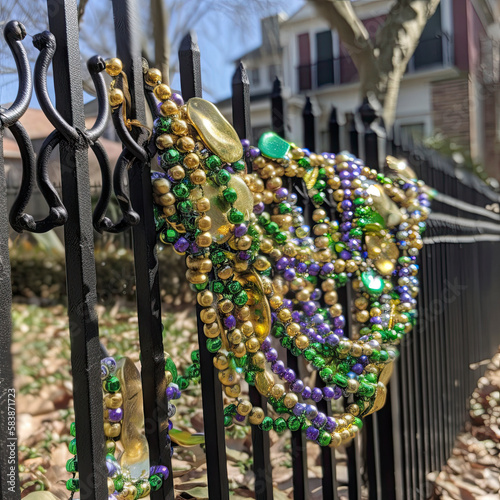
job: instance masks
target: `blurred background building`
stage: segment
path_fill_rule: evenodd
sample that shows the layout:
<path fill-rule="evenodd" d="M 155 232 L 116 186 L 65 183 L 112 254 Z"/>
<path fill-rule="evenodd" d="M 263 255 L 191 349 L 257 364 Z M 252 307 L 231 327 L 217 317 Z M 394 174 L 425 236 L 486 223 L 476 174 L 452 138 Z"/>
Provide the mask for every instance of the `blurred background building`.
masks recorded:
<path fill-rule="evenodd" d="M 401 84 L 394 128 L 395 138 L 404 145 L 421 141 L 439 132 L 468 150 L 475 162 L 483 164 L 491 177 L 500 178 L 500 4 L 497 0 L 441 0 L 436 12 L 427 24 Z M 333 105 L 337 110 L 338 121 L 343 125 L 347 113 L 353 112 L 361 105 L 357 70 L 338 35 L 316 12 L 312 4 L 307 3 L 290 17 L 279 15 L 262 19 L 262 45 L 240 57 L 247 67 L 251 86 L 251 114 L 254 138 L 271 127 L 270 98 L 274 79 L 277 75 L 282 82 L 285 104 L 286 138 L 301 145 L 303 134 L 301 117 L 306 95 L 311 98 L 316 119 L 316 143 L 320 149 L 328 149 L 328 123 Z M 358 0 L 352 5 L 373 39 L 394 1 L 388 0 Z M 224 115 L 230 118 L 231 105 L 229 99 L 217 103 Z M 341 138 L 341 148 L 349 148 L 345 130 Z"/>

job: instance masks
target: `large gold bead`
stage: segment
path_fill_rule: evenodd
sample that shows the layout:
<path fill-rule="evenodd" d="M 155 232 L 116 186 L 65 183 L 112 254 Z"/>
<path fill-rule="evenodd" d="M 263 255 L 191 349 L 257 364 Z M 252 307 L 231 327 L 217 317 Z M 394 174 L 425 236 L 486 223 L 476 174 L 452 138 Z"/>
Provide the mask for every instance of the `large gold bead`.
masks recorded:
<path fill-rule="evenodd" d="M 231 344 L 238 344 L 242 341 L 243 337 L 242 332 L 238 329 L 233 329 L 227 336 L 228 339 Z"/>
<path fill-rule="evenodd" d="M 258 256 L 255 260 L 254 264 L 253 264 L 255 268 L 259 271 L 264 271 L 269 268 L 271 264 L 270 263 L 266 257 L 262 256 Z"/>
<path fill-rule="evenodd" d="M 169 116 L 176 115 L 179 111 L 177 106 L 173 101 L 169 100 L 165 101 L 160 107 L 160 112 L 163 116 L 167 117 Z"/>
<path fill-rule="evenodd" d="M 220 301 L 218 305 L 220 311 L 224 313 L 224 314 L 228 314 L 233 310 L 234 306 L 234 305 L 229 299 L 225 299 L 221 301 Z"/>
<path fill-rule="evenodd" d="M 293 337 L 297 336 L 300 332 L 300 325 L 297 323 L 291 322 L 287 327 L 287 335 L 291 337 Z"/>
<path fill-rule="evenodd" d="M 324 299 L 326 304 L 331 306 L 336 304 L 338 301 L 338 295 L 336 291 L 331 291 L 326 293 L 325 292 Z"/>
<path fill-rule="evenodd" d="M 241 342 L 233 348 L 233 352 L 235 356 L 239 358 L 243 357 L 246 353 L 247 352 L 246 349 L 245 343 Z"/>
<path fill-rule="evenodd" d="M 320 209 L 315 209 L 312 215 L 313 221 L 318 222 L 324 220 L 326 217 L 326 211 L 323 209 L 322 209 L 318 208 Z"/>
<path fill-rule="evenodd" d="M 252 322 L 250 321 L 245 321 L 245 322 L 241 324 L 241 330 L 243 334 L 247 337 L 254 333 L 254 327 Z"/>
<path fill-rule="evenodd" d="M 147 73 L 145 79 L 145 83 L 150 86 L 153 86 L 160 82 L 162 78 L 162 75 L 159 69 L 155 68 L 150 68 Z"/>
<path fill-rule="evenodd" d="M 274 380 L 271 374 L 267 371 L 257 372 L 255 378 L 255 386 L 260 393 L 265 396 L 268 396 L 271 390 L 274 385 Z M 258 354 L 258 352 L 254 357 Z"/>
<path fill-rule="evenodd" d="M 107 479 L 107 483 L 108 493 L 110 495 L 115 491 L 115 487 L 114 482 L 112 478 L 108 477 Z"/>
<path fill-rule="evenodd" d="M 176 214 L 176 207 L 172 205 L 163 208 L 163 213 L 168 217 L 172 216 L 175 212 Z"/>
<path fill-rule="evenodd" d="M 166 101 L 171 95 L 171 90 L 169 86 L 163 83 L 162 84 L 158 84 L 154 89 L 154 93 L 157 98 L 162 101 Z"/>
<path fill-rule="evenodd" d="M 123 103 L 124 99 L 124 95 L 122 91 L 122 90 L 115 88 L 109 91 L 109 100 L 110 106 L 115 107 Z"/>
<path fill-rule="evenodd" d="M 245 250 L 249 249 L 252 243 L 252 239 L 249 235 L 244 235 L 238 239 L 237 244 L 239 250 Z"/>
<path fill-rule="evenodd" d="M 201 216 L 197 221 L 198 228 L 203 231 L 208 231 L 211 227 L 211 221 L 210 217 L 206 216 Z"/>
<path fill-rule="evenodd" d="M 112 77 L 114 77 L 120 74 L 123 68 L 123 66 L 121 60 L 117 58 L 111 58 L 106 60 L 106 62 L 105 71 Z"/>
<path fill-rule="evenodd" d="M 243 150 L 240 139 L 234 129 L 213 104 L 200 98 L 191 98 L 187 103 L 187 113 L 190 119 L 198 133 L 207 146 L 225 162 L 232 163 L 240 159 L 243 154 Z"/>
<path fill-rule="evenodd" d="M 167 193 L 161 196 L 160 196 L 158 200 L 160 205 L 165 207 L 170 206 L 174 204 L 176 200 L 174 194 L 170 192 L 167 192 Z"/>
<path fill-rule="evenodd" d="M 273 295 L 269 300 L 269 303 L 272 308 L 275 309 L 279 308 L 283 303 L 283 300 L 281 296 L 277 295 Z"/>
<path fill-rule="evenodd" d="M 335 432 L 331 434 L 331 438 L 332 438 L 330 443 L 329 446 L 335 448 L 339 446 L 342 442 L 342 438 L 340 434 L 341 433 Z"/>

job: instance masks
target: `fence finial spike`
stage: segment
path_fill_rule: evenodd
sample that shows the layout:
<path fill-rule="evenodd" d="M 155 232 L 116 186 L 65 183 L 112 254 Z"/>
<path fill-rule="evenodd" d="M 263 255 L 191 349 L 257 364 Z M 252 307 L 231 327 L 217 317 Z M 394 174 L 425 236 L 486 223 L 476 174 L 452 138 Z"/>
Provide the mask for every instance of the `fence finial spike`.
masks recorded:
<path fill-rule="evenodd" d="M 312 109 L 312 104 L 311 100 L 309 96 L 306 96 L 306 101 L 303 110 L 303 114 L 306 115 L 311 115 L 313 114 Z"/>
<path fill-rule="evenodd" d="M 276 97 L 281 95 L 282 88 L 280 79 L 276 76 L 273 82 L 272 97 Z"/>
<path fill-rule="evenodd" d="M 233 85 L 241 83 L 250 85 L 249 84 L 249 80 L 248 76 L 244 62 L 240 60 L 238 65 L 236 68 L 232 78 L 232 83 Z"/>
<path fill-rule="evenodd" d="M 183 38 L 180 44 L 179 48 L 179 52 L 192 51 L 199 51 L 196 32 L 193 30 L 189 30 Z"/>

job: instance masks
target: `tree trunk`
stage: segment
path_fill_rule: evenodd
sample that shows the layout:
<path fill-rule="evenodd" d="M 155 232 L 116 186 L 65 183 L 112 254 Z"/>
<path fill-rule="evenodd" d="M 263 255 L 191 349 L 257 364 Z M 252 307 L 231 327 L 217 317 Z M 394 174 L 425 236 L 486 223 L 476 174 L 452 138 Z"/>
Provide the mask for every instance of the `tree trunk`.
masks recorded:
<path fill-rule="evenodd" d="M 169 84 L 170 43 L 168 29 L 169 31 L 169 12 L 165 5 L 165 0 L 150 0 L 150 4 L 151 20 L 153 28 L 154 50 L 154 65 L 162 72 L 162 81 L 167 84 Z"/>

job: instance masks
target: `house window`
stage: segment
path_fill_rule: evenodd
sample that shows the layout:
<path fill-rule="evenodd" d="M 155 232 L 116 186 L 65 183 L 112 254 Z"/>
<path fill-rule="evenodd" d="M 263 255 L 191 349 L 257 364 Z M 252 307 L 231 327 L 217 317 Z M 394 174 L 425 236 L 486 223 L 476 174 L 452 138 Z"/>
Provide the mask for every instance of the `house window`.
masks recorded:
<path fill-rule="evenodd" d="M 268 66 L 268 76 L 269 82 L 273 83 L 276 77 L 279 77 L 281 72 L 280 69 L 280 65 L 276 64 L 272 64 Z"/>
<path fill-rule="evenodd" d="M 260 84 L 260 73 L 259 68 L 253 68 L 248 71 L 248 75 L 250 84 L 253 86 L 259 86 Z"/>
<path fill-rule="evenodd" d="M 424 138 L 424 123 L 416 123 L 414 124 L 408 124 L 400 126 L 400 142 L 402 147 L 406 148 L 410 147 L 416 144 L 421 144 Z"/>
<path fill-rule="evenodd" d="M 333 49 L 332 34 L 331 30 L 316 33 L 316 46 L 317 58 L 316 71 L 317 85 L 318 87 L 323 85 L 332 83 L 334 82 L 333 61 Z"/>
<path fill-rule="evenodd" d="M 309 33 L 298 35 L 299 57 L 298 75 L 299 87 L 299 91 L 308 90 L 312 89 L 311 57 L 310 42 Z"/>
<path fill-rule="evenodd" d="M 441 21 L 441 10 L 439 4 L 434 14 L 427 23 L 423 31 L 418 45 L 413 56 L 413 67 L 416 70 L 435 65 L 443 65 L 443 35 Z"/>

